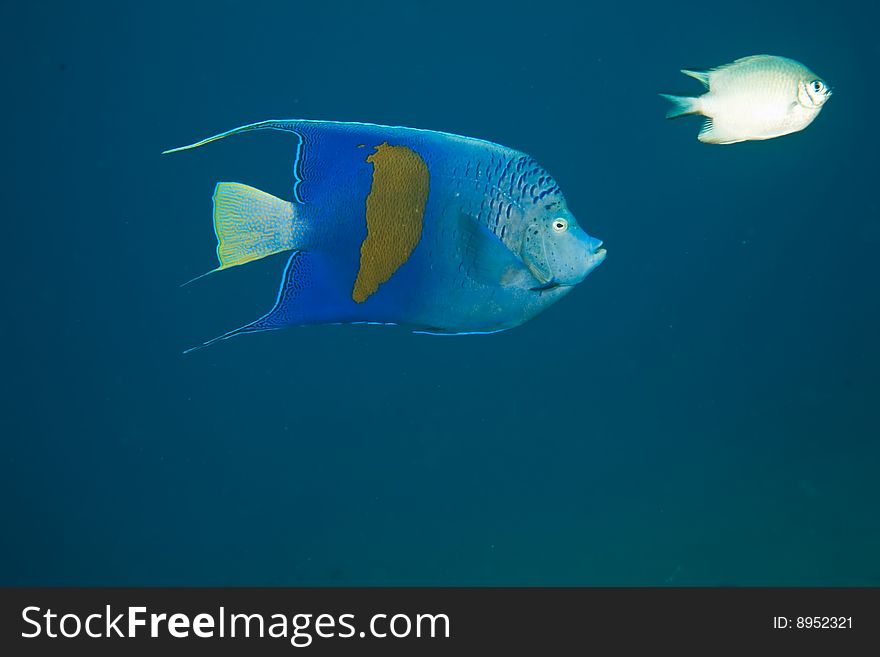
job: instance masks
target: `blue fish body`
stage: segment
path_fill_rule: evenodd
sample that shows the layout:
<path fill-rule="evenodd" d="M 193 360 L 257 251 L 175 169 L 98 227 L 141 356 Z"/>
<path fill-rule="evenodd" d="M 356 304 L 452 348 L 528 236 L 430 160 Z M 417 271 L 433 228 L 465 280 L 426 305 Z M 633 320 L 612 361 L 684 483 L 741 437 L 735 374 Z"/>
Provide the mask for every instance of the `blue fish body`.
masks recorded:
<path fill-rule="evenodd" d="M 427 130 L 325 121 L 268 121 L 245 126 L 169 152 L 189 149 L 240 132 L 269 128 L 293 133 L 297 140 L 290 202 L 238 183 L 218 183 L 214 197 L 214 216 L 221 270 L 283 251 L 291 251 L 274 307 L 258 320 L 199 346 L 244 333 L 301 325 L 332 323 L 376 323 L 404 325 L 423 332 L 452 334 L 497 332 L 526 322 L 566 294 L 605 258 L 602 243 L 579 228 L 553 178 L 528 155 L 490 142 Z"/>

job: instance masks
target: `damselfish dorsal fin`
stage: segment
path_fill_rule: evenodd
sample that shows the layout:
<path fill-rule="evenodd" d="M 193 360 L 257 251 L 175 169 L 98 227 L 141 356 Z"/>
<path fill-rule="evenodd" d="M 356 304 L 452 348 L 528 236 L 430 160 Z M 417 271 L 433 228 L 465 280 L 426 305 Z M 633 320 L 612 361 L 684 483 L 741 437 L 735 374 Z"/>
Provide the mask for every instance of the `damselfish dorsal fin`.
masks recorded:
<path fill-rule="evenodd" d="M 709 71 L 713 93 L 724 94 L 737 89 L 740 84 L 737 80 L 737 76 L 748 71 L 756 71 L 766 66 L 777 67 L 784 62 L 789 62 L 796 67 L 801 66 L 783 58 L 767 55 L 753 55 L 738 59 L 732 62 L 715 67 Z"/>
<path fill-rule="evenodd" d="M 522 260 L 508 248 L 506 244 L 475 217 L 461 213 L 456 223 L 456 235 L 458 251 L 464 272 L 470 279 L 486 285 L 499 286 L 515 285 L 528 271 Z"/>
<path fill-rule="evenodd" d="M 700 71 L 681 69 L 681 73 L 682 73 L 697 80 L 702 83 L 705 88 L 709 88 L 709 72 L 704 71 Z"/>
<path fill-rule="evenodd" d="M 740 58 L 730 63 L 724 64 L 713 68 L 712 71 L 722 71 L 737 66 L 758 63 L 764 61 L 771 61 L 781 59 L 781 58 L 775 56 L 764 54 L 760 54 L 756 55 L 751 55 Z"/>

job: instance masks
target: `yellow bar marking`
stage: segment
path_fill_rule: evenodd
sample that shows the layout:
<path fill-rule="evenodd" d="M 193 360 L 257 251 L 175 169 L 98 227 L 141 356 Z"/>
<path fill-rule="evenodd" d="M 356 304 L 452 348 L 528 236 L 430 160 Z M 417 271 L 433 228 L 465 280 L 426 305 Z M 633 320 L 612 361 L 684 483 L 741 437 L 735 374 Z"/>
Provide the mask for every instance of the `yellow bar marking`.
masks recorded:
<path fill-rule="evenodd" d="M 358 303 L 362 303 L 378 290 L 379 286 L 390 279 L 397 269 L 406 262 L 420 240 L 426 203 L 429 189 L 429 172 L 426 164 L 419 154 L 406 146 L 391 146 L 387 142 L 374 147 L 375 152 L 367 157 L 366 161 L 374 165 L 371 188 L 366 200 L 366 213 L 367 235 L 361 246 L 360 265 L 352 293 L 352 299 Z"/>

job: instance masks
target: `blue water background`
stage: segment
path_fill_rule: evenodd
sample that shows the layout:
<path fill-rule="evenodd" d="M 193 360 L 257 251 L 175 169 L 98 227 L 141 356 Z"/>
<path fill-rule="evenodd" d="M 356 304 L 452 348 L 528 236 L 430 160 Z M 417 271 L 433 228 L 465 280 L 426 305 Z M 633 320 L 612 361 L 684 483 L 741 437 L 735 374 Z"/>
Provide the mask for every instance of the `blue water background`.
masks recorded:
<path fill-rule="evenodd" d="M 0 3 L 0 53 L 3 59 L 2 363 L 0 382 L 0 584 L 481 585 L 880 585 L 880 427 L 880 336 L 878 169 L 878 10 L 860 2 L 742 2 L 729 12 L 706 3 L 450 2 L 227 2 Z M 250 133 L 185 154 L 160 156 L 161 150 L 268 117 L 349 120 L 437 129 L 492 140 L 531 154 L 556 177 L 581 225 L 607 243 L 608 260 L 567 298 L 521 328 L 493 336 L 435 338 L 386 327 L 313 327 L 239 338 L 184 357 L 181 350 L 258 317 L 272 304 L 285 258 L 272 258 L 179 288 L 178 284 L 215 266 L 210 196 L 216 181 L 241 181 L 289 199 L 294 140 L 281 133 Z M 705 68 L 761 51 L 798 58 L 830 81 L 835 95 L 808 130 L 782 139 L 720 147 L 698 143 L 699 119 L 664 120 L 666 105 L 656 92 L 699 93 L 700 86 L 677 69 Z"/>

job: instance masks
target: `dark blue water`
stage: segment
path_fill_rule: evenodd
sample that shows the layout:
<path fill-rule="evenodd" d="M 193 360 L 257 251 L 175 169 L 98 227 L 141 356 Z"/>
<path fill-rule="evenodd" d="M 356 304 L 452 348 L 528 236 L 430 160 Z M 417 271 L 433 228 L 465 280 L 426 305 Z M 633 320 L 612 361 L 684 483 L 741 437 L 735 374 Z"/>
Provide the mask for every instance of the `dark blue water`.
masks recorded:
<path fill-rule="evenodd" d="M 880 335 L 877 92 L 877 12 L 851 2 L 745 2 L 724 18 L 704 2 L 585 6 L 581 3 L 225 2 L 169 3 L 4 3 L 0 7 L 0 53 L 3 57 L 2 380 L 0 511 L 1 584 L 463 584 L 632 585 L 879 584 Z M 215 266 L 210 195 L 217 180 L 241 181 L 289 198 L 293 141 L 281 133 L 252 133 L 172 157 L 161 150 L 268 117 L 349 120 L 437 129 L 496 141 L 531 154 L 556 177 L 581 225 L 607 243 L 608 260 L 567 298 L 521 328 L 495 335 L 437 339 L 387 327 L 314 327 L 243 337 L 185 356 L 180 351 L 259 316 L 272 304 L 285 258 L 272 258 L 179 288 L 178 284 Z M 807 131 L 779 139 L 721 147 L 698 143 L 699 119 L 664 120 L 666 105 L 656 92 L 697 93 L 700 86 L 677 69 L 704 68 L 763 51 L 798 58 L 834 85 L 835 95 Z"/>

